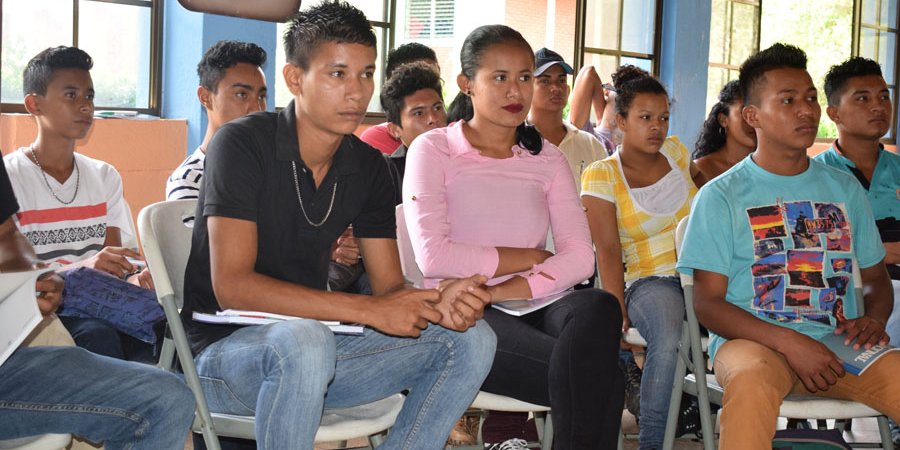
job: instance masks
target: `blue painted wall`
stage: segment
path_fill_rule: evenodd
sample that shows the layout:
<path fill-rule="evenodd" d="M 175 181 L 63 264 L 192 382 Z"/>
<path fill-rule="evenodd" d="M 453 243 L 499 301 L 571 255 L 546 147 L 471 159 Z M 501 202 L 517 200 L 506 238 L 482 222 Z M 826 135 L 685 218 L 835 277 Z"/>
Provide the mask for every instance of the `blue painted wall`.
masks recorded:
<path fill-rule="evenodd" d="M 199 82 L 196 72 L 196 67 L 205 50 L 220 40 L 226 39 L 253 42 L 265 49 L 268 54 L 267 63 L 263 69 L 269 86 L 268 104 L 269 110 L 274 110 L 274 90 L 272 86 L 275 76 L 276 23 L 192 12 L 185 9 L 175 0 L 165 0 L 164 19 L 162 102 L 162 118 L 187 118 L 188 126 L 187 146 L 184 150 L 186 154 L 192 152 L 202 141 L 207 125 L 206 113 L 197 98 L 196 93 Z"/>
<path fill-rule="evenodd" d="M 706 116 L 706 89 L 707 85 L 710 35 L 711 2 L 696 0 L 665 0 L 663 8 L 660 59 L 660 80 L 667 87 L 672 102 L 671 109 L 670 134 L 679 136 L 688 148 L 692 149 L 702 123 Z"/>

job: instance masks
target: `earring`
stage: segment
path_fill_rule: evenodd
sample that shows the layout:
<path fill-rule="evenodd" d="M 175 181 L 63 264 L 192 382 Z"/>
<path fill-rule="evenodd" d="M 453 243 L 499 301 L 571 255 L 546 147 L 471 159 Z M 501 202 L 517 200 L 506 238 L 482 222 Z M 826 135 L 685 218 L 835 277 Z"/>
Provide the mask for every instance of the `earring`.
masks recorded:
<path fill-rule="evenodd" d="M 725 128 L 720 126 L 719 130 L 719 134 L 724 136 L 726 134 L 726 130 Z"/>

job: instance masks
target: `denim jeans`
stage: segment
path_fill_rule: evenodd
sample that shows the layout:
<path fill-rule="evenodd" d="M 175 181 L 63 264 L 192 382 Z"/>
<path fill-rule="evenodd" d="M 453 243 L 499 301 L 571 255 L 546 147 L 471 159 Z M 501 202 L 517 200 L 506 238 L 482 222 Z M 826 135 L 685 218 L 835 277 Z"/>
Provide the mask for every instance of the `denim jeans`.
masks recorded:
<path fill-rule="evenodd" d="M 112 358 L 149 364 L 156 364 L 157 360 L 153 345 L 142 341 L 118 331 L 112 324 L 102 319 L 60 316 L 60 320 L 72 336 L 77 346 L 94 353 Z"/>
<path fill-rule="evenodd" d="M 519 317 L 511 316 L 493 308 L 486 310 L 485 319 L 497 333 L 498 343 L 494 364 L 482 389 L 487 392 L 503 395 L 536 404 L 551 406 L 554 431 L 553 448 L 560 450 L 600 448 L 615 448 L 621 421 L 624 392 L 624 377 L 617 364 L 622 319 L 620 309 L 614 296 L 598 289 L 584 289 L 575 291 L 545 308 Z"/>
<path fill-rule="evenodd" d="M 18 349 L 0 368 L 0 440 L 50 433 L 71 433 L 95 442 L 104 442 L 107 449 L 182 450 L 194 413 L 194 399 L 189 389 L 177 376 L 151 366 L 118 360 L 94 354 L 78 347 L 34 347 Z"/>
<path fill-rule="evenodd" d="M 674 276 L 651 276 L 636 280 L 625 290 L 625 301 L 630 321 L 648 343 L 646 351 L 641 384 L 640 416 L 640 430 L 639 435 L 640 449 L 652 449 L 661 448 L 664 436 L 667 416 L 677 360 L 677 347 L 680 339 L 684 314 L 683 292 L 678 278 Z"/>
<path fill-rule="evenodd" d="M 391 337 L 367 328 L 362 336 L 335 335 L 317 320 L 295 320 L 270 325 L 245 327 L 206 348 L 195 359 L 211 411 L 242 415 L 255 415 L 257 445 L 259 449 L 313 448 L 314 437 L 324 408 L 350 407 L 378 400 L 407 389 L 410 393 L 382 449 L 442 449 L 452 427 L 474 398 L 490 368 L 496 344 L 495 335 L 484 321 L 462 334 L 432 324 L 417 339 Z"/>

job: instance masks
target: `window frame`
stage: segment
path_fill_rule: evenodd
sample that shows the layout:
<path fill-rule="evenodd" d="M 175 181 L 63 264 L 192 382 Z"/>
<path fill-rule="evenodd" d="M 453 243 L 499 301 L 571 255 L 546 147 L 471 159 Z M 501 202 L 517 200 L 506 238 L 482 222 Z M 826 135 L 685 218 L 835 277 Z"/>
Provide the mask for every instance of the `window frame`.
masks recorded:
<path fill-rule="evenodd" d="M 619 31 L 617 35 L 616 49 L 612 49 L 587 46 L 585 42 L 586 36 L 586 12 L 589 1 L 600 1 L 598 0 L 577 0 L 576 9 L 576 21 L 574 66 L 576 73 L 583 67 L 585 60 L 585 54 L 612 56 L 620 61 L 622 57 L 629 57 L 651 60 L 651 74 L 655 76 L 659 75 L 660 61 L 661 35 L 663 12 L 663 0 L 655 0 L 655 5 L 653 53 L 649 54 L 621 50 L 622 36 L 621 30 L 624 12 L 624 3 L 629 0 L 618 0 L 619 6 L 617 21 Z"/>
<path fill-rule="evenodd" d="M 898 17 L 898 28 L 862 23 L 862 0 L 853 0 L 851 30 L 852 40 L 850 49 L 851 56 L 859 56 L 861 41 L 860 37 L 863 28 L 873 29 L 882 32 L 894 33 L 896 46 L 900 49 L 900 17 Z M 891 120 L 891 138 L 882 138 L 882 142 L 892 145 L 898 144 L 898 133 L 900 129 L 898 125 L 898 107 L 900 107 L 900 64 L 900 58 L 894 58 L 894 84 L 889 86 L 893 91 L 893 114 Z M 740 3 L 758 6 L 757 15 L 758 13 L 756 51 L 759 51 L 762 28 L 762 10 L 765 0 L 724 0 L 733 3 Z M 727 64 L 708 62 L 708 68 L 717 68 L 731 70 L 738 70 L 739 66 L 733 67 Z M 830 143 L 833 139 L 816 137 L 816 143 Z M 878 3 L 877 9 L 880 13 L 882 0 L 871 0 Z"/>
<path fill-rule="evenodd" d="M 150 7 L 150 27 L 151 31 L 150 40 L 149 89 L 148 95 L 149 103 L 147 108 L 111 107 L 100 105 L 95 105 L 98 109 L 116 111 L 135 111 L 139 113 L 159 116 L 161 109 L 162 50 L 162 40 L 163 10 L 164 0 L 84 0 L 92 2 L 114 4 L 137 7 Z M 80 0 L 71 0 L 73 4 L 72 19 L 73 23 L 72 38 L 72 47 L 78 47 L 79 39 L 79 6 Z M 0 108 L 5 113 L 27 113 L 23 103 L 10 103 L 2 102 Z M 0 45 L 2 45 L 2 37 L 0 37 Z"/>
<path fill-rule="evenodd" d="M 891 28 L 887 25 L 883 26 L 874 24 L 864 24 L 862 21 L 862 6 L 863 0 L 853 0 L 853 14 L 851 54 L 854 56 L 860 56 L 861 38 L 863 28 L 875 30 L 879 32 L 893 33 L 895 40 L 895 50 L 900 51 L 900 11 L 897 12 L 897 28 Z M 900 88 L 900 60 L 895 53 L 894 64 L 894 77 L 893 84 L 888 84 L 888 88 L 892 91 L 892 99 L 891 138 L 882 138 L 882 141 L 892 145 L 898 144 L 898 132 L 900 132 L 900 126 L 898 126 L 898 108 L 900 104 L 898 92 Z M 876 10 L 880 16 L 881 9 L 881 5 L 884 0 L 870 0 L 877 4 Z M 876 39 L 876 55 L 879 43 Z"/>
<path fill-rule="evenodd" d="M 736 3 L 743 4 L 756 7 L 757 24 L 761 26 L 762 12 L 762 4 L 763 0 L 722 0 L 732 5 Z M 729 64 L 725 63 L 718 63 L 708 62 L 708 68 L 731 70 L 737 71 L 740 69 L 740 65 Z M 754 48 L 758 51 L 760 46 L 761 34 L 761 29 L 757 28 L 756 41 L 754 44 Z M 733 52 L 734 47 L 731 43 L 731 39 L 734 35 L 729 33 L 729 56 L 728 60 L 732 60 L 731 56 Z M 733 30 L 734 16 L 734 11 L 732 6 L 729 22 L 730 22 L 729 30 Z"/>

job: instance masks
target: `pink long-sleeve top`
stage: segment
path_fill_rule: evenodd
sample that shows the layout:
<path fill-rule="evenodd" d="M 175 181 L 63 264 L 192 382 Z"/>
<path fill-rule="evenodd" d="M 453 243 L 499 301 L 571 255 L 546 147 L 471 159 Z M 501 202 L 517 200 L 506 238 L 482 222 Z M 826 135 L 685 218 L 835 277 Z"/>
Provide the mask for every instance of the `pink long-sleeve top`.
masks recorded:
<path fill-rule="evenodd" d="M 535 156 L 519 146 L 513 146 L 513 156 L 505 159 L 485 158 L 465 139 L 461 120 L 445 128 L 432 130 L 418 137 L 408 151 L 403 186 L 404 212 L 417 263 L 424 275 L 426 286 L 433 287 L 442 279 L 467 277 L 476 274 L 493 275 L 498 267 L 499 259 L 496 247 L 545 248 L 548 229 L 552 229 L 556 254 L 528 271 L 490 279 L 489 285 L 497 284 L 517 275 L 525 277 L 535 298 L 566 289 L 590 277 L 593 272 L 594 257 L 587 220 L 565 157 L 558 148 L 545 140 L 541 152 Z"/>

